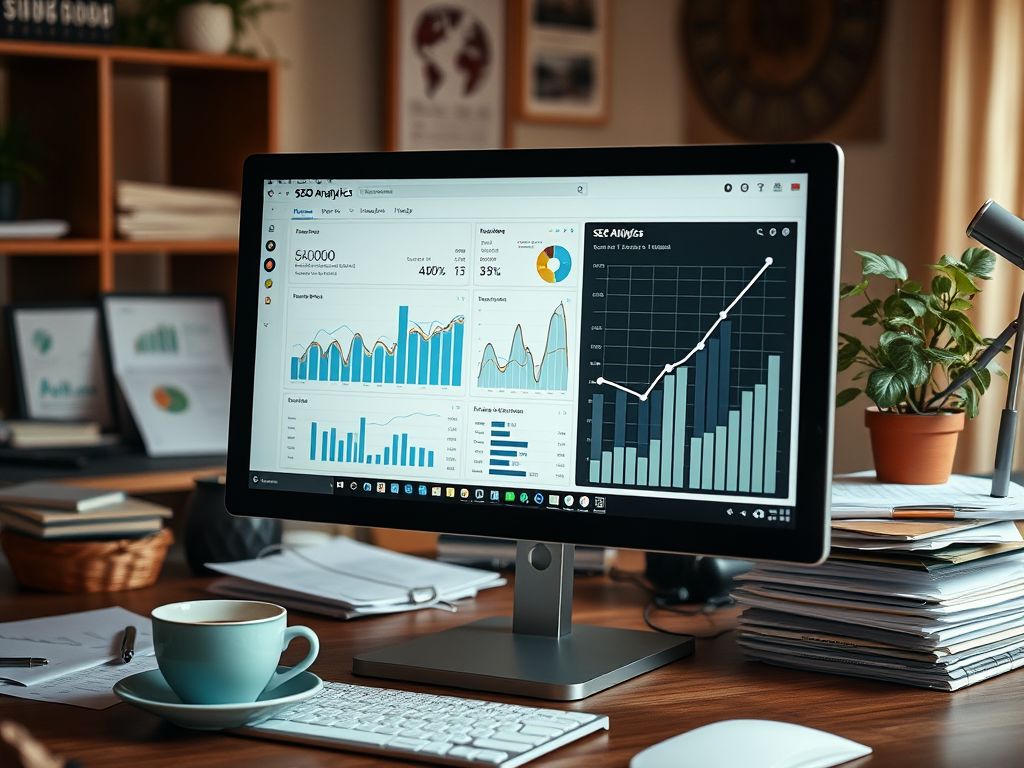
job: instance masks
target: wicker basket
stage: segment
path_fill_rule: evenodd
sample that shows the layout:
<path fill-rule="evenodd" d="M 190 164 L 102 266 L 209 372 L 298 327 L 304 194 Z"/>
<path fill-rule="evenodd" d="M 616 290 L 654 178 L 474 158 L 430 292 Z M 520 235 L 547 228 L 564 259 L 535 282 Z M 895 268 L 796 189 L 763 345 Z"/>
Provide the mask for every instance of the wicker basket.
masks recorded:
<path fill-rule="evenodd" d="M 147 587 L 156 582 L 169 546 L 173 543 L 173 535 L 169 529 L 143 538 L 106 541 L 48 541 L 38 539 L 9 530 L 0 531 L 0 543 L 9 561 L 15 577 L 23 586 L 46 591 L 73 593 L 108 592 Z"/>

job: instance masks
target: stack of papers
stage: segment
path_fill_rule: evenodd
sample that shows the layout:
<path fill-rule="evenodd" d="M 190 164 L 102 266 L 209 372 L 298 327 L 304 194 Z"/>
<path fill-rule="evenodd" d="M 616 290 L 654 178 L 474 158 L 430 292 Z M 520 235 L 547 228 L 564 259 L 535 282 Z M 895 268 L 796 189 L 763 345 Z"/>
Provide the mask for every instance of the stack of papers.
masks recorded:
<path fill-rule="evenodd" d="M 117 229 L 122 237 L 133 240 L 237 239 L 240 201 L 238 194 L 221 190 L 188 188 L 121 180 L 117 182 Z"/>
<path fill-rule="evenodd" d="M 46 665 L 31 667 L 0 667 L 0 694 L 26 699 L 63 703 L 95 709 L 103 709 L 120 702 L 111 690 L 114 683 L 127 676 L 156 668 L 150 619 L 118 607 L 35 619 L 0 623 L 0 645 L 3 657 L 26 657 L 47 659 Z M 120 650 L 125 628 L 130 625 L 136 627 L 135 656 L 129 664 L 120 663 Z"/>
<path fill-rule="evenodd" d="M 1024 490 L 1014 484 L 1008 499 L 992 499 L 988 480 L 955 476 L 945 486 L 896 486 L 879 484 L 866 474 L 835 479 L 833 496 L 832 553 L 826 563 L 819 567 L 761 564 L 740 578 L 744 584 L 733 596 L 748 607 L 739 619 L 739 643 L 746 657 L 782 666 L 896 682 L 951 692 L 1024 665 L 1024 538 L 1014 518 L 1024 517 Z"/>
<path fill-rule="evenodd" d="M 1011 482 L 1007 498 L 991 497 L 991 479 L 959 475 L 952 475 L 947 483 L 939 485 L 906 485 L 878 483 L 873 471 L 838 476 L 833 479 L 831 508 L 833 519 L 896 518 L 943 518 L 994 519 L 1011 520 L 1024 518 L 1024 487 Z"/>
<path fill-rule="evenodd" d="M 327 544 L 283 552 L 258 559 L 226 563 L 207 563 L 208 567 L 228 576 L 212 583 L 209 588 L 211 592 L 237 598 L 268 600 L 289 608 L 308 611 L 345 619 L 433 607 L 450 607 L 451 602 L 475 596 L 479 590 L 503 585 L 507 582 L 497 573 L 434 561 L 394 552 L 340 537 Z"/>

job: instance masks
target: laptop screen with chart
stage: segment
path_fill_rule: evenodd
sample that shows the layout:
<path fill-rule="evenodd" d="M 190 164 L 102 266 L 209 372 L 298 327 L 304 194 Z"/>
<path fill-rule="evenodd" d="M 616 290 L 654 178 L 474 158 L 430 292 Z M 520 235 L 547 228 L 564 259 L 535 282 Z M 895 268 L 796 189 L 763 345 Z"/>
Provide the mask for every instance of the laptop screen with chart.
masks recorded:
<path fill-rule="evenodd" d="M 729 163 L 723 172 L 653 172 L 642 164 L 604 174 L 596 163 L 586 172 L 537 172 L 481 176 L 422 174 L 411 159 L 407 173 L 366 173 L 259 178 L 259 266 L 240 278 L 239 304 L 257 320 L 247 390 L 247 491 L 308 494 L 307 519 L 378 520 L 380 525 L 627 546 L 653 531 L 733 532 L 736 543 L 783 539 L 798 528 L 801 513 L 822 520 L 825 511 L 805 512 L 801 503 L 828 483 L 802 456 L 801 421 L 830 428 L 830 415 L 806 410 L 831 386 L 819 372 L 810 393 L 802 389 L 810 336 L 827 345 L 813 357 L 830 359 L 832 324 L 807 297 L 811 279 L 835 280 L 836 182 L 804 157 L 791 162 Z M 811 211 L 829 183 L 830 224 L 814 230 Z M 800 467 L 817 478 L 810 486 Z"/>

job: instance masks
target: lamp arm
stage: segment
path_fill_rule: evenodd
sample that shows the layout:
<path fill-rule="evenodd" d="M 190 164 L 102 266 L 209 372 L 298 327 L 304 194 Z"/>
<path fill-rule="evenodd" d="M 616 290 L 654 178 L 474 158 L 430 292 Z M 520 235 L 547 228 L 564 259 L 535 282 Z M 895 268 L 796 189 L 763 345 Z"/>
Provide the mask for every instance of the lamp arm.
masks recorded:
<path fill-rule="evenodd" d="M 961 372 L 959 376 L 943 390 L 934 396 L 927 402 L 926 407 L 929 408 L 937 402 L 947 397 L 959 389 L 972 379 L 992 361 L 1017 331 L 1024 319 L 1024 300 L 1022 300 L 1021 315 L 1014 319 L 983 353 L 973 365 Z M 1017 351 L 1015 346 L 1014 357 L 1014 365 L 1017 365 Z"/>
<path fill-rule="evenodd" d="M 1016 405 L 1024 348 L 1019 337 L 1014 345 L 1008 385 L 1006 403 L 1001 415 L 996 450 L 991 495 L 1002 499 L 1008 495 L 1015 443 L 1017 416 Z M 1017 322 L 1018 326 L 1024 323 L 1024 296 L 1022 296 Z"/>

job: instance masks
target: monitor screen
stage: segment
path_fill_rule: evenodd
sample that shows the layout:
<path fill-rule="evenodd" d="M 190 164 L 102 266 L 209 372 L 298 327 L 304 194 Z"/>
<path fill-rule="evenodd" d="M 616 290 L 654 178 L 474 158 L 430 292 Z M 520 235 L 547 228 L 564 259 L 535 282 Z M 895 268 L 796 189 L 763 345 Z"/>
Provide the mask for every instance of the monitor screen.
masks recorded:
<path fill-rule="evenodd" d="M 508 537 L 787 560 L 817 561 L 825 551 L 833 392 L 837 241 L 842 155 L 830 144 L 791 147 L 669 148 L 461 153 L 266 156 L 251 158 L 245 170 L 231 431 L 229 504 L 236 513 Z"/>

